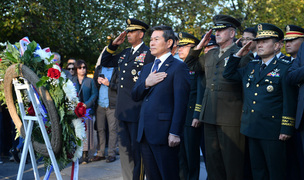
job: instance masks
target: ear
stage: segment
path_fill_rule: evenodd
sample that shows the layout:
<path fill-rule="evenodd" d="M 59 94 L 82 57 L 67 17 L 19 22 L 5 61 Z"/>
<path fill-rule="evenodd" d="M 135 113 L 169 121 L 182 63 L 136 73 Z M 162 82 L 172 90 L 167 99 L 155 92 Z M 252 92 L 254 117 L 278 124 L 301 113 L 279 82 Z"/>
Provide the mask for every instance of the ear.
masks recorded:
<path fill-rule="evenodd" d="M 173 39 L 169 39 L 167 42 L 167 48 L 170 49 L 170 47 L 171 47 L 173 43 Z"/>
<path fill-rule="evenodd" d="M 279 42 L 275 42 L 274 44 L 274 48 L 275 52 L 279 51 L 281 48 L 281 43 Z"/>
<path fill-rule="evenodd" d="M 141 40 L 142 38 L 143 40 L 144 32 L 140 31 L 139 31 L 139 34 L 138 34 Z"/>
<path fill-rule="evenodd" d="M 232 38 L 232 40 L 235 36 L 236 30 L 232 29 L 230 32 L 230 38 Z"/>

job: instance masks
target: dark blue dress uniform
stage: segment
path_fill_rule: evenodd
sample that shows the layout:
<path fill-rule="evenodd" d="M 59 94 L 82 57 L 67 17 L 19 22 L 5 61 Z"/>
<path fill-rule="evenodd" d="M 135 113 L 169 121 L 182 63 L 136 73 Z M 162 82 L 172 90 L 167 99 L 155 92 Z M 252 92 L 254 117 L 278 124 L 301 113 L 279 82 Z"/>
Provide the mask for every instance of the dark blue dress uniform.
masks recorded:
<path fill-rule="evenodd" d="M 295 114 L 295 108 L 296 104 L 295 97 L 295 91 L 294 87 L 289 85 L 286 80 L 287 71 L 290 66 L 290 62 L 283 59 L 277 59 L 276 55 L 274 57 L 266 68 L 260 72 L 261 64 L 261 60 L 252 60 L 247 66 L 238 69 L 240 58 L 231 55 L 223 75 L 226 78 L 230 80 L 241 81 L 242 83 L 244 94 L 244 100 L 241 125 L 241 133 L 249 137 L 249 149 L 251 161 L 253 177 L 255 179 L 270 179 L 276 180 L 285 179 L 286 171 L 286 142 L 279 140 L 280 134 L 292 135 L 294 130 Z M 270 31 L 275 31 L 272 36 L 267 38 L 277 37 L 277 29 L 273 27 L 274 25 L 263 24 L 258 26 L 260 31 L 267 30 L 268 36 Z M 260 32 L 263 38 L 266 38 L 264 32 Z M 259 30 L 258 32 L 257 39 L 259 38 Z"/>
<path fill-rule="evenodd" d="M 191 180 L 195 180 L 199 179 L 200 165 L 200 151 L 201 127 L 191 127 L 193 119 L 199 119 L 199 115 L 201 110 L 201 105 L 203 96 L 202 95 L 198 97 L 198 90 L 199 88 L 202 92 L 199 93 L 204 93 L 204 90 L 202 86 L 201 81 L 197 81 L 201 73 L 202 74 L 201 70 L 201 66 L 198 60 L 200 52 L 196 53 L 190 53 L 194 51 L 190 51 L 188 55 L 184 61 L 187 65 L 189 69 L 190 81 L 190 90 L 189 101 L 188 101 L 186 118 L 184 128 L 184 136 L 181 140 L 180 153 L 180 171 L 181 179 Z M 192 35 L 187 33 L 181 32 L 179 35 L 179 41 L 178 46 L 184 46 L 190 44 L 197 45 L 200 41 Z"/>
<path fill-rule="evenodd" d="M 143 178 L 143 169 L 141 162 L 139 142 L 136 142 L 140 109 L 142 103 L 141 101 L 137 102 L 133 101 L 131 94 L 133 88 L 139 76 L 141 70 L 144 65 L 154 61 L 155 57 L 151 55 L 149 48 L 144 44 L 141 45 L 138 50 L 131 55 L 131 48 L 124 49 L 123 51 L 115 55 L 114 54 L 118 47 L 113 45 L 110 43 L 101 58 L 101 65 L 105 67 L 118 67 L 119 82 L 118 87 L 116 109 L 115 115 L 119 122 L 118 125 L 118 134 L 120 146 L 119 147 L 121 162 L 123 178 L 137 180 Z M 145 31 L 150 27 L 146 24 L 136 19 L 127 19 L 127 27 L 126 32 L 131 31 L 140 30 Z"/>

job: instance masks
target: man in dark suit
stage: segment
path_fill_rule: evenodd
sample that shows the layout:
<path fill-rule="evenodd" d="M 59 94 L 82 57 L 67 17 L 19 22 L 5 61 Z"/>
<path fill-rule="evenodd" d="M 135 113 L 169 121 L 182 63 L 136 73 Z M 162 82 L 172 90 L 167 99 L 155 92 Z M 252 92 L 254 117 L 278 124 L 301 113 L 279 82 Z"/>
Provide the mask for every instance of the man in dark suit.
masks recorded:
<path fill-rule="evenodd" d="M 134 85 L 137 80 L 142 67 L 154 60 L 154 56 L 152 56 L 148 47 L 143 42 L 144 35 L 149 26 L 143 22 L 135 19 L 127 19 L 127 29 L 122 33 L 112 42 L 108 46 L 101 59 L 101 65 L 105 67 L 118 67 L 119 82 L 115 115 L 118 120 L 118 130 L 119 148 L 122 171 L 124 180 L 134 180 L 143 179 L 143 169 L 141 166 L 141 160 L 139 144 L 136 140 L 138 127 L 139 113 L 142 101 L 136 102 L 131 99 L 131 92 Z M 120 45 L 124 42 L 126 35 L 129 43 L 132 45 L 132 48 L 128 48 L 115 55 L 114 54 L 119 45 Z"/>
<path fill-rule="evenodd" d="M 204 123 L 204 129 L 206 153 L 206 166 L 208 174 L 208 179 L 213 180 L 233 180 L 243 179 L 243 170 L 244 154 L 245 138 L 240 132 L 240 123 L 242 107 L 242 93 L 241 84 L 237 82 L 228 81 L 221 76 L 229 59 L 229 55 L 238 51 L 239 49 L 235 43 L 233 42 L 236 30 L 241 24 L 237 19 L 227 15 L 216 15 L 213 19 L 215 25 L 213 28 L 215 31 L 216 41 L 219 47 L 210 50 L 204 55 L 199 58 L 206 78 L 206 87 L 202 104 L 202 108 L 200 118 Z M 198 51 L 207 45 L 212 31 L 211 29 L 194 49 L 194 51 Z M 242 61 L 242 65 L 247 63 Z"/>
<path fill-rule="evenodd" d="M 170 52 L 174 43 L 174 33 L 171 27 L 165 26 L 153 27 L 153 32 L 150 39 L 151 54 L 157 57 L 154 62 L 144 66 L 136 83 L 132 92 L 132 96 L 135 101 L 143 101 L 140 112 L 140 116 L 137 141 L 140 142 L 146 175 L 149 180 L 179 180 L 179 162 L 178 158 L 179 146 L 185 120 L 190 88 L 189 70 L 186 64 L 174 58 Z"/>
<path fill-rule="evenodd" d="M 253 40 L 257 41 L 258 55 L 262 58 L 259 60 L 253 60 L 246 66 L 242 68 L 237 68 L 241 58 L 249 52 L 250 42 L 235 54 L 231 55 L 223 75 L 226 79 L 242 82 L 244 94 L 244 100 L 241 127 L 241 133 L 247 136 L 249 141 L 249 150 L 250 154 L 253 179 L 265 179 L 286 180 L 286 141 L 292 136 L 294 128 L 296 99 L 295 88 L 287 83 L 286 79 L 287 71 L 290 66 L 290 62 L 286 60 L 277 58 L 276 53 L 280 46 L 284 35 L 281 29 L 272 24 L 263 23 L 256 25 L 257 33 L 257 37 Z"/>
<path fill-rule="evenodd" d="M 294 25 L 288 25 L 285 27 L 286 33 L 286 34 L 284 38 L 285 44 L 285 49 L 287 54 L 290 54 L 290 58 L 287 60 L 293 61 L 296 57 L 298 52 L 301 45 L 304 41 L 304 29 L 298 26 Z"/>

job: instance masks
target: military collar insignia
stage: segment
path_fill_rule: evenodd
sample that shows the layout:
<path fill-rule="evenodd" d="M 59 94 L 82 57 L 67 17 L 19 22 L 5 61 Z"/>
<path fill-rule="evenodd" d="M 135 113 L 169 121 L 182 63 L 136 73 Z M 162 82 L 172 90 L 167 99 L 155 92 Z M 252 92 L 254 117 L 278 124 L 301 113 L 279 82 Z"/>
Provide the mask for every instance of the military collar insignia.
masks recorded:
<path fill-rule="evenodd" d="M 250 74 L 254 74 L 254 70 L 255 72 L 254 68 Z"/>

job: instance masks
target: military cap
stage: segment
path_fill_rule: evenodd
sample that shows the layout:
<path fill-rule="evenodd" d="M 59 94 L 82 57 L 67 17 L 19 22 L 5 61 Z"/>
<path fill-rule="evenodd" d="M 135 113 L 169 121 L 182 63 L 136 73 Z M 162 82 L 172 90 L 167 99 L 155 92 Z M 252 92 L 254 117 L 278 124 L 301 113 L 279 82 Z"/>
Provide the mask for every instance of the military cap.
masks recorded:
<path fill-rule="evenodd" d="M 216 40 L 215 35 L 211 34 L 210 38 L 211 38 L 207 45 L 207 46 L 218 45 L 216 42 Z M 206 34 L 204 34 L 201 39 L 203 39 L 205 35 Z"/>
<path fill-rule="evenodd" d="M 150 26 L 145 23 L 139 20 L 131 18 L 130 18 L 126 20 L 127 26 L 126 31 L 130 31 L 141 30 L 146 31 L 149 27 Z"/>
<path fill-rule="evenodd" d="M 286 34 L 284 38 L 284 40 L 292 40 L 302 37 L 304 37 L 304 29 L 298 26 L 294 25 L 288 25 L 285 27 L 286 33 Z"/>
<path fill-rule="evenodd" d="M 180 32 L 178 35 L 179 41 L 178 46 L 182 46 L 190 44 L 194 44 L 196 45 L 200 42 L 199 39 L 198 39 L 194 36 L 190 34 L 184 32 Z"/>
<path fill-rule="evenodd" d="M 215 30 L 220 29 L 224 29 L 230 27 L 236 28 L 240 26 L 241 26 L 241 22 L 238 20 L 228 15 L 217 15 L 213 17 L 213 21 L 215 25 L 214 25 L 213 29 Z"/>
<path fill-rule="evenodd" d="M 255 41 L 261 39 L 278 38 L 280 40 L 282 40 L 284 36 L 284 34 L 282 30 L 276 26 L 272 24 L 266 23 L 261 23 L 255 26 L 257 27 L 255 27 L 257 34 L 255 39 L 253 40 Z"/>

